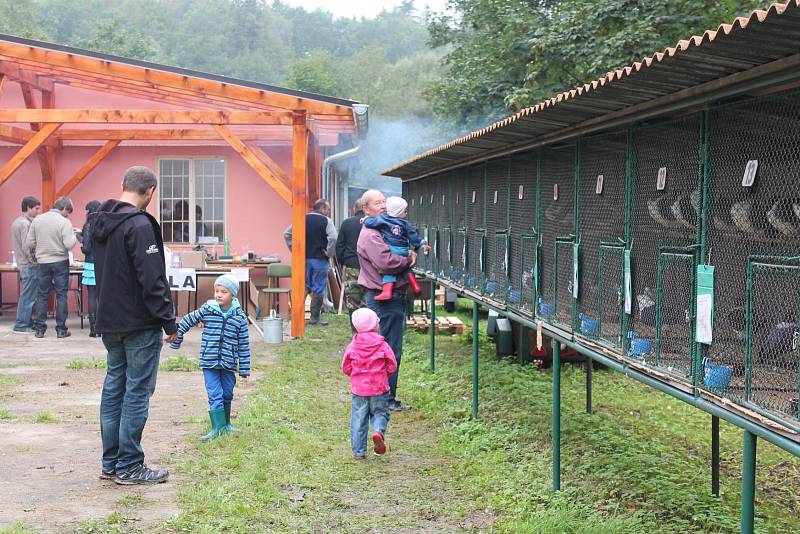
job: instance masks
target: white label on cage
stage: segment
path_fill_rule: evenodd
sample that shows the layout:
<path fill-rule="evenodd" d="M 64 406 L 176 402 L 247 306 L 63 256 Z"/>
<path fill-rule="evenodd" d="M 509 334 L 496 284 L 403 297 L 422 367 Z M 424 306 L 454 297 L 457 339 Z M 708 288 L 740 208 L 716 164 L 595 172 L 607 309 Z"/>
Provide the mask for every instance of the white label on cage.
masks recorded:
<path fill-rule="evenodd" d="M 419 200 L 419 205 L 423 205 L 423 195 L 420 195 Z"/>
<path fill-rule="evenodd" d="M 494 191 L 494 196 L 493 203 L 496 204 L 497 204 L 498 196 L 498 192 L 496 191 Z"/>
<path fill-rule="evenodd" d="M 413 197 L 411 200 L 411 207 L 414 207 L 415 205 L 415 200 Z"/>
<path fill-rule="evenodd" d="M 472 195 L 472 203 L 474 204 L 476 200 L 476 192 L 477 191 L 473 190 Z"/>
<path fill-rule="evenodd" d="M 553 189 L 553 200 L 556 201 L 558 200 L 559 190 L 559 188 L 558 184 L 554 184 Z"/>
<path fill-rule="evenodd" d="M 745 187 L 749 187 L 753 186 L 755 179 L 758 166 L 758 160 L 750 160 L 747 162 L 741 186 Z"/>
<path fill-rule="evenodd" d="M 518 199 L 521 200 L 523 199 L 523 190 L 524 186 L 520 184 L 518 194 Z"/>
<path fill-rule="evenodd" d="M 430 204 L 433 205 L 434 203 L 434 194 L 431 194 L 430 199 Z"/>
<path fill-rule="evenodd" d="M 456 198 L 456 204 L 459 204 L 459 200 L 460 196 L 459 193 L 457 193 Z"/>
<path fill-rule="evenodd" d="M 445 199 L 446 197 L 443 193 L 442 198 L 442 206 L 446 205 L 445 204 Z"/>
<path fill-rule="evenodd" d="M 601 174 L 597 176 L 596 187 L 596 194 L 600 195 L 602 193 L 603 187 L 604 176 Z"/>
<path fill-rule="evenodd" d="M 697 325 L 696 340 L 698 343 L 711 344 L 713 340 L 712 314 L 713 302 L 713 296 L 709 294 L 697 294 L 697 310 L 698 316 Z"/>
<path fill-rule="evenodd" d="M 666 185 L 666 179 L 667 167 L 662 167 L 658 169 L 657 180 L 657 190 L 664 190 Z"/>

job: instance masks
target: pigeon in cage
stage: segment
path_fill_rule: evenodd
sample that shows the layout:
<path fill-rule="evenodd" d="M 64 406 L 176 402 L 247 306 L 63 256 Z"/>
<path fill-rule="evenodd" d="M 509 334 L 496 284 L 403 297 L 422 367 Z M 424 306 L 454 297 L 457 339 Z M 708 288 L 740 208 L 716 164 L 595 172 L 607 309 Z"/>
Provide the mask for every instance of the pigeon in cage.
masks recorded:
<path fill-rule="evenodd" d="M 648 212 L 651 218 L 662 227 L 669 228 L 681 228 L 681 223 L 673 219 L 672 211 L 669 206 L 669 202 L 671 199 L 667 193 L 655 199 L 648 200 L 647 202 Z"/>
<path fill-rule="evenodd" d="M 764 237 L 764 227 L 761 223 L 761 218 L 757 216 L 756 210 L 753 210 L 754 204 L 753 199 L 747 199 L 742 201 L 734 203 L 730 208 L 731 219 L 736 227 L 742 232 L 755 237 Z"/>
<path fill-rule="evenodd" d="M 781 234 L 788 237 L 795 237 L 800 235 L 800 228 L 797 224 L 800 217 L 797 216 L 800 206 L 797 199 L 787 198 L 780 198 L 774 202 L 771 208 L 767 213 L 767 219 L 770 225 Z"/>
<path fill-rule="evenodd" d="M 677 223 L 682 227 L 692 230 L 696 230 L 697 212 L 697 192 L 696 190 L 689 194 L 681 194 L 671 207 L 671 211 Z"/>
<path fill-rule="evenodd" d="M 781 322 L 772 326 L 766 336 L 760 350 L 756 353 L 756 361 L 766 361 L 770 363 L 791 363 L 794 359 L 798 333 L 798 323 L 794 322 Z"/>
<path fill-rule="evenodd" d="M 638 310 L 637 315 L 637 319 L 648 326 L 655 326 L 656 322 L 656 304 L 654 292 L 649 287 L 645 287 L 642 293 L 637 295 L 636 298 Z"/>

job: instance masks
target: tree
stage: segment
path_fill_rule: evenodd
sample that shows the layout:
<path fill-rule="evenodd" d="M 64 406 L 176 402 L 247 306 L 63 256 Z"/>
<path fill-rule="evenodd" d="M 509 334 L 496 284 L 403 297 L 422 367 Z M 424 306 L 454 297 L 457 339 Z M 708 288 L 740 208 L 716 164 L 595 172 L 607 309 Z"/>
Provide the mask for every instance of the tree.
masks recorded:
<path fill-rule="evenodd" d="M 11 2 L 4 2 L 0 3 L 0 33 L 3 33 L 26 38 L 44 40 L 48 39 L 48 34 L 42 26 L 42 18 L 40 10 L 37 4 L 31 0 L 18 0 Z"/>
<path fill-rule="evenodd" d="M 495 0 L 449 0 L 448 5 L 455 15 L 433 14 L 428 18 L 432 46 L 450 48 L 443 61 L 448 70 L 442 81 L 434 85 L 430 93 L 437 109 L 445 116 L 465 121 L 479 117 L 491 120 L 541 101 L 555 94 L 601 77 L 610 70 L 633 63 L 686 37 L 727 22 L 761 4 L 759 0 L 672 0 L 571 0 L 567 1 Z"/>
<path fill-rule="evenodd" d="M 290 88 L 326 95 L 339 95 L 338 73 L 336 71 L 336 60 L 331 54 L 323 50 L 314 50 L 304 57 L 292 60 L 289 65 L 286 82 Z"/>
<path fill-rule="evenodd" d="M 80 47 L 129 58 L 154 61 L 158 56 L 157 46 L 154 41 L 135 30 L 124 29 L 120 21 L 114 19 L 107 21 L 103 21 L 97 24 L 94 32 L 90 38 L 78 43 Z"/>

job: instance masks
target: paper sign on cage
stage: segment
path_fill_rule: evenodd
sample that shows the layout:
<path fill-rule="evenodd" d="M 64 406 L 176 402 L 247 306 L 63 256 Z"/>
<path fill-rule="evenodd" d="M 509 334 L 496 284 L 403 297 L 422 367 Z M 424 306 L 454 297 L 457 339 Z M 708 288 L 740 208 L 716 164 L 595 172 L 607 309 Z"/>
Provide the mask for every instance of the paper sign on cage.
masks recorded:
<path fill-rule="evenodd" d="M 708 265 L 699 265 L 696 272 L 697 294 L 697 312 L 695 341 L 699 343 L 708 344 L 712 343 L 713 337 L 713 318 L 714 296 L 714 266 Z"/>
<path fill-rule="evenodd" d="M 664 190 L 666 185 L 666 181 L 667 167 L 662 167 L 658 169 L 657 182 L 656 186 L 658 191 Z"/>
<path fill-rule="evenodd" d="M 632 291 L 631 268 L 631 259 L 630 250 L 625 250 L 623 255 L 624 283 L 624 313 L 631 316 L 632 310 Z"/>
<path fill-rule="evenodd" d="M 579 246 L 576 242 L 573 245 L 573 273 L 572 290 L 572 294 L 573 298 L 577 299 L 579 294 L 579 271 L 578 262 Z"/>

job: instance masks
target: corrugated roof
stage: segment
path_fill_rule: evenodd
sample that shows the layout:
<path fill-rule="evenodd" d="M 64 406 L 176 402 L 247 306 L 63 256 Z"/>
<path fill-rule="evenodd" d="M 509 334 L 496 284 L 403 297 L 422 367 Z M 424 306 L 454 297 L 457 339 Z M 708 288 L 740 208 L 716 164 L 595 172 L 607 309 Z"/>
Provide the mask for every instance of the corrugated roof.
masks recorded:
<path fill-rule="evenodd" d="M 350 100 L 291 89 L 199 71 L 118 56 L 62 45 L 47 42 L 0 34 L 0 40 L 12 43 L 88 57 L 105 61 L 124 64 L 154 70 L 218 82 L 230 85 L 234 85 L 301 98 L 350 107 L 358 102 Z"/>
<path fill-rule="evenodd" d="M 747 17 L 739 17 L 731 24 L 722 24 L 715 30 L 708 30 L 702 35 L 679 41 L 676 45 L 624 68 L 616 69 L 599 79 L 562 93 L 479 130 L 418 155 L 388 170 L 383 174 L 407 179 L 450 167 L 466 159 L 472 159 L 520 142 L 555 133 L 568 127 L 739 72 L 800 53 L 800 0 L 791 0 L 784 3 L 774 3 L 764 10 L 755 10 Z"/>

